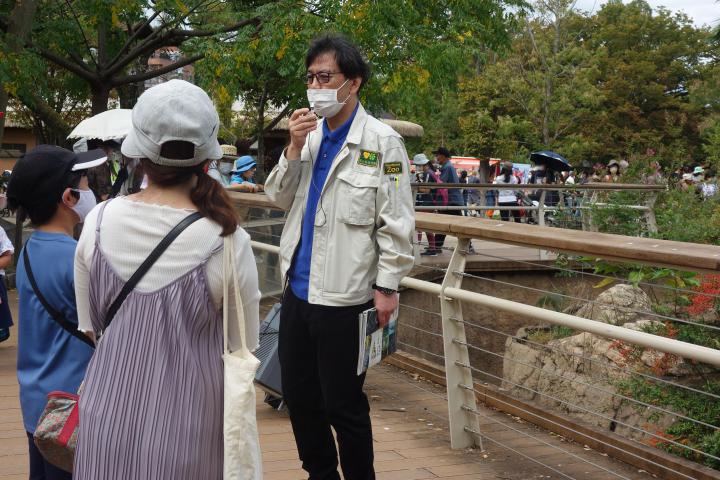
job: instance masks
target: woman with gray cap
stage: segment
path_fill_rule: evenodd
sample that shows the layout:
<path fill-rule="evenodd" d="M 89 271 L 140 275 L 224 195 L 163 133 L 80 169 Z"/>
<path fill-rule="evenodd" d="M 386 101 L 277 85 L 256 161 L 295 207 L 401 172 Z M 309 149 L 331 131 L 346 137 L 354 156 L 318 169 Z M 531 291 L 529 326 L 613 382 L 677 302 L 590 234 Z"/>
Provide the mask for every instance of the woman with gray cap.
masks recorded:
<path fill-rule="evenodd" d="M 146 189 L 138 193 L 106 202 L 91 211 L 79 242 L 75 268 L 79 329 L 102 336 L 88 369 L 80 402 L 80 423 L 74 473 L 78 480 L 222 479 L 223 467 L 223 239 L 231 235 L 236 254 L 234 260 L 240 286 L 242 312 L 236 310 L 234 295 L 228 295 L 230 351 L 240 347 L 244 327 L 248 349 L 255 350 L 258 344 L 259 293 L 256 268 L 248 234 L 238 227 L 238 220 L 224 188 L 203 171 L 208 161 L 223 157 L 217 138 L 219 119 L 212 102 L 203 90 L 185 81 L 172 80 L 149 89 L 139 99 L 132 113 L 133 129 L 122 145 L 123 156 L 140 160 L 149 181 Z M 110 326 L 106 329 L 106 314 L 126 282 L 167 234 L 196 211 L 203 216 L 183 230 L 170 244 L 117 309 Z"/>

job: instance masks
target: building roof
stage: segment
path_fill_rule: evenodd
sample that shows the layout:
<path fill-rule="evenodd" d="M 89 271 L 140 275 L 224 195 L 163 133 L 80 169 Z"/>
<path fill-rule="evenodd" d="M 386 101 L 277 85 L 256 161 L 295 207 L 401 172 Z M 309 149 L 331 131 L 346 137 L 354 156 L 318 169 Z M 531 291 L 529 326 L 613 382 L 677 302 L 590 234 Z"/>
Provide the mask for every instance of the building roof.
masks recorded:
<path fill-rule="evenodd" d="M 27 124 L 19 120 L 13 111 L 9 110 L 6 112 L 5 123 L 5 128 L 25 128 L 30 129 L 33 127 L 32 124 Z"/>

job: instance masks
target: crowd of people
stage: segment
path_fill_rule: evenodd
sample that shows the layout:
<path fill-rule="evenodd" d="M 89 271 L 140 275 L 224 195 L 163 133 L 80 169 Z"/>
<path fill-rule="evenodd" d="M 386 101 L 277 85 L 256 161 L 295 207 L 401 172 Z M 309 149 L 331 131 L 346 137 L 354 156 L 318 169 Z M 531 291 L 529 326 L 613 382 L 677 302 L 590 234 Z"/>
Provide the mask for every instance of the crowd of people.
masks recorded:
<path fill-rule="evenodd" d="M 87 174 L 90 189 L 95 195 L 98 202 L 117 197 L 138 193 L 148 185 L 148 177 L 145 173 L 142 163 L 137 159 L 129 158 L 121 153 L 123 139 L 102 141 L 95 139 L 82 139 L 75 144 L 73 150 L 78 153 L 100 148 L 107 156 L 107 160 L 104 164 L 91 168 Z M 221 159 L 209 161 L 204 168 L 207 174 L 221 184 L 223 188 L 234 191 L 254 193 L 263 192 L 263 185 L 256 182 L 257 161 L 249 154 L 239 156 L 237 146 L 227 144 L 221 139 L 217 139 L 221 143 L 222 155 Z"/>
<path fill-rule="evenodd" d="M 289 121 L 290 140 L 263 186 L 255 181 L 256 161 L 217 137 L 221 122 L 212 101 L 201 88 L 177 79 L 147 89 L 132 110 L 132 130 L 122 142 L 88 139 L 75 145 L 74 151 L 47 145 L 36 147 L 17 161 L 6 192 L 11 209 L 23 209 L 35 228 L 21 253 L 16 275 L 20 314 L 17 370 L 24 427 L 27 433 L 31 480 L 79 479 L 83 480 L 220 479 L 228 456 L 224 449 L 224 348 L 254 350 L 259 344 L 259 293 L 257 269 L 248 234 L 242 228 L 226 191 L 265 192 L 276 205 L 288 212 L 280 242 L 279 256 L 284 285 L 278 345 L 283 390 L 300 460 L 311 479 L 340 480 L 339 467 L 347 480 L 375 479 L 373 441 L 368 399 L 363 391 L 365 374 L 357 374 L 359 314 L 374 307 L 381 327 L 399 307 L 398 284 L 413 267 L 414 204 L 452 215 L 472 215 L 480 203 L 499 208 L 502 220 L 519 222 L 522 198 L 536 198 L 537 192 L 520 190 L 519 184 L 621 182 L 628 162 L 612 161 L 602 168 L 560 173 L 538 164 L 525 182 L 511 162 L 502 162 L 488 180 L 496 186 L 480 196 L 478 172 L 457 172 L 447 147 L 413 156 L 412 167 L 401 136 L 364 110 L 358 94 L 370 77 L 369 67 L 358 48 L 341 35 L 323 35 L 312 42 L 305 58 L 308 107 L 293 111 Z M 72 474 L 48 460 L 33 439 L 51 391 L 79 392 L 79 426 Z M 717 179 L 701 165 L 665 177 L 658 166 L 643 178 L 648 183 L 671 181 L 708 199 L 717 194 Z M 0 342 L 8 338 L 12 323 L 4 282 L 0 282 Z M 0 228 L 0 275 L 10 263 L 15 249 Z M 424 256 L 435 256 L 444 248 L 445 235 L 428 233 Z M 236 294 L 227 288 L 230 274 L 238 282 Z M 542 198 L 548 205 L 559 200 L 552 193 Z M 411 181 L 423 184 L 413 199 Z M 463 188 L 449 188 L 438 184 L 468 184 Z M 249 438 L 247 449 L 258 443 Z M 83 232 L 75 239 L 79 223 Z"/>
<path fill-rule="evenodd" d="M 484 188 L 484 196 L 474 184 L 482 183 L 478 170 L 461 170 L 459 176 L 450 159 L 451 155 L 447 148 L 442 147 L 433 152 L 435 161 L 431 161 L 424 152 L 413 157 L 414 181 L 419 184 L 448 183 L 468 184 L 463 188 L 455 188 L 424 186 L 418 188 L 415 201 L 417 206 L 440 213 L 472 216 L 483 215 L 492 216 L 497 211 L 501 220 L 532 223 L 537 221 L 534 215 L 527 212 L 525 207 L 536 206 L 541 202 L 546 206 L 555 206 L 562 201 L 558 190 L 545 190 L 533 189 L 530 185 L 563 185 L 568 187 L 597 183 L 619 183 L 661 185 L 693 192 L 703 201 L 718 197 L 718 180 L 716 172 L 708 165 L 699 164 L 683 166 L 668 174 L 655 159 L 644 163 L 647 167 L 631 169 L 629 161 L 612 159 L 606 164 L 591 164 L 584 162 L 580 168 L 557 171 L 542 164 L 533 166 L 528 172 L 509 161 L 499 162 L 493 165 L 485 175 L 486 183 L 498 185 L 497 189 Z M 435 256 L 441 252 L 442 243 L 437 241 L 437 235 L 427 232 L 427 246 L 420 255 Z M 573 208 L 579 203 L 578 196 L 575 192 L 565 193 L 563 200 L 568 208 Z M 528 185 L 522 188 L 512 185 Z M 444 208 L 453 206 L 466 208 Z M 420 233 L 417 241 L 421 241 Z"/>
<path fill-rule="evenodd" d="M 414 222 L 409 160 L 401 136 L 365 111 L 357 95 L 369 78 L 369 66 L 356 46 L 340 35 L 324 35 L 312 41 L 306 58 L 308 107 L 294 111 L 290 119 L 290 141 L 263 186 L 255 182 L 256 161 L 218 138 L 219 116 L 207 93 L 182 79 L 165 82 L 143 92 L 132 111 L 132 130 L 122 142 L 85 141 L 72 150 L 41 144 L 16 161 L 6 195 L 12 210 L 22 209 L 32 222 L 33 232 L 21 252 L 16 274 L 19 303 L 17 371 L 24 428 L 27 433 L 31 480 L 81 479 L 122 480 L 222 478 L 229 458 L 243 457 L 248 480 L 262 479 L 257 440 L 249 430 L 238 451 L 227 453 L 228 415 L 254 422 L 255 401 L 248 402 L 247 411 L 224 412 L 224 380 L 227 386 L 227 354 L 240 348 L 257 349 L 259 342 L 259 293 L 257 270 L 249 236 L 241 227 L 227 190 L 263 192 L 288 213 L 280 244 L 280 259 L 285 285 L 280 322 L 279 347 L 284 401 L 288 407 L 299 456 L 310 478 L 339 480 L 338 466 L 347 480 L 375 479 L 373 444 L 368 400 L 363 390 L 365 374 L 357 375 L 359 314 L 374 307 L 381 327 L 398 308 L 398 285 L 414 264 L 411 240 Z M 37 440 L 50 392 L 79 393 L 75 451 L 54 449 L 50 458 Z M 11 323 L 5 291 L 0 289 L 0 335 L 7 337 Z M 9 264 L 14 247 L 0 236 L 0 269 Z M 69 453 L 72 474 L 52 459 Z M 238 280 L 238 295 L 227 289 L 230 276 Z M 446 181 L 458 181 L 455 171 L 445 166 Z M 451 201 L 462 203 L 457 191 Z"/>
<path fill-rule="evenodd" d="M 222 478 L 223 379 L 222 346 L 223 335 L 233 350 L 240 344 L 243 330 L 247 348 L 258 347 L 259 293 L 256 265 L 248 234 L 238 227 L 238 217 L 222 185 L 207 173 L 209 162 L 224 158 L 217 136 L 219 117 L 209 96 L 200 88 L 178 79 L 151 88 L 140 97 L 133 111 L 133 129 L 121 144 L 122 161 L 119 175 L 106 191 L 90 190 L 90 172 L 103 166 L 112 171 L 112 144 L 78 153 L 51 145 L 39 145 L 17 161 L 8 186 L 7 197 L 12 209 L 23 208 L 35 229 L 22 250 L 16 273 L 19 307 L 17 371 L 23 420 L 28 439 L 31 479 L 67 479 Z M 77 392 L 83 384 L 73 474 L 46 460 L 33 437 L 52 391 Z M 228 330 L 223 332 L 222 316 L 224 271 L 222 254 L 225 237 L 232 238 L 241 299 L 230 298 Z M 166 140 L 169 123 L 183 134 L 182 139 Z M 141 177 L 144 184 L 135 191 L 122 188 Z M 75 228 L 82 222 L 80 240 L 74 240 Z M 182 412 L 182 422 L 167 412 Z M 129 284 L 124 300 L 115 304 Z M 247 161 L 239 175 L 249 170 Z"/>

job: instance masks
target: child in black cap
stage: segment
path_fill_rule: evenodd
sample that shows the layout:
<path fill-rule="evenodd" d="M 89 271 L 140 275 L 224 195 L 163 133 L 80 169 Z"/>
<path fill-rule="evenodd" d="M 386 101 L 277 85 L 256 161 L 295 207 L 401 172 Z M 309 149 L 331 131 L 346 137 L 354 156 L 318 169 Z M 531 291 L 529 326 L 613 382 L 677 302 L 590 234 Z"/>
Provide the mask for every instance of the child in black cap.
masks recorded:
<path fill-rule="evenodd" d="M 30 468 L 30 478 L 50 480 L 71 479 L 72 475 L 48 463 L 42 456 L 33 442 L 33 433 L 45 406 L 48 392 L 57 390 L 69 392 L 77 391 L 84 377 L 86 368 L 93 352 L 93 341 L 77 330 L 77 315 L 73 277 L 76 242 L 72 235 L 75 226 L 80 223 L 95 205 L 95 195 L 88 189 L 87 169 L 102 164 L 106 159 L 103 150 L 75 153 L 56 146 L 40 145 L 18 159 L 9 182 L 7 194 L 10 209 L 22 208 L 29 217 L 35 229 L 22 251 L 16 274 L 16 281 L 19 299 L 19 332 L 17 372 L 20 389 L 20 401 L 24 424 L 28 437 Z"/>

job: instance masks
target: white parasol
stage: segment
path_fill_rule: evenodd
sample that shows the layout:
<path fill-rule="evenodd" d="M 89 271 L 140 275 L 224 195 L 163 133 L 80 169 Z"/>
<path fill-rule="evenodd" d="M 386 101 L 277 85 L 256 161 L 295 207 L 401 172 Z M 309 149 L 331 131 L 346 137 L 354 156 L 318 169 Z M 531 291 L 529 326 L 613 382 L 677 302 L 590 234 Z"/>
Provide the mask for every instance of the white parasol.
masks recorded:
<path fill-rule="evenodd" d="M 101 113 L 81 121 L 66 138 L 71 139 L 75 138 L 96 139 L 104 141 L 109 140 L 120 140 L 125 138 L 132 128 L 131 114 L 132 110 L 128 109 L 113 109 Z"/>

